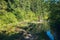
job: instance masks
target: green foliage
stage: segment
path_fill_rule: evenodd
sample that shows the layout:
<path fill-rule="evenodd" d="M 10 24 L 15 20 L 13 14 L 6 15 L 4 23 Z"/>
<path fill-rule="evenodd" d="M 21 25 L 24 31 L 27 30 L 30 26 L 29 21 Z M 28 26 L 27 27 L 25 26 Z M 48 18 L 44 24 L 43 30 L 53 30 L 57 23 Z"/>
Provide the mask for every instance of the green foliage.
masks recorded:
<path fill-rule="evenodd" d="M 0 19 L 6 23 L 6 24 L 16 22 L 18 20 L 14 17 L 16 16 L 11 13 L 9 11 L 8 13 L 4 13 L 6 14 L 0 16 Z"/>
<path fill-rule="evenodd" d="M 58 2 L 50 2 L 50 9 L 49 22 L 50 26 L 53 33 L 56 32 L 57 33 L 55 37 L 56 40 L 58 40 L 60 32 L 59 34 L 59 32 L 60 28 L 59 30 L 60 26 L 60 1 Z"/>
<path fill-rule="evenodd" d="M 49 17 L 50 18 L 50 23 L 52 27 L 54 27 L 54 28 L 58 26 L 60 21 L 60 10 L 59 7 L 60 5 L 59 4 L 60 4 L 60 2 L 57 3 L 55 4 L 55 3 L 49 4 L 53 6 L 49 6 L 52 7 L 50 8 L 51 12 L 50 12 L 50 16 Z M 53 5 L 52 4 L 53 4 Z"/>
<path fill-rule="evenodd" d="M 34 25 L 32 26 L 33 28 L 31 32 L 31 33 L 35 33 L 36 31 L 36 33 L 40 32 L 44 30 L 46 30 L 50 27 L 47 26 L 49 26 L 47 21 L 44 21 L 48 19 L 48 15 L 49 11 L 48 12 L 49 8 L 49 3 L 45 3 L 44 0 L 1 0 L 0 3 L 0 32 L 6 31 L 5 34 L 11 35 L 16 33 L 15 28 L 16 27 L 18 26 L 24 28 L 28 26 L 29 27 L 28 24 L 29 26 L 28 22 L 36 21 L 41 20 L 41 19 L 44 20 L 42 24 L 35 24 L 35 27 Z M 21 22 L 26 22 L 28 23 L 19 23 Z M 27 30 L 28 32 L 30 28 L 29 28 Z M 44 23 L 45 23 L 45 24 L 44 25 Z M 40 27 L 40 25 L 41 25 L 41 26 Z M 47 28 L 46 29 L 46 27 L 47 27 Z"/>

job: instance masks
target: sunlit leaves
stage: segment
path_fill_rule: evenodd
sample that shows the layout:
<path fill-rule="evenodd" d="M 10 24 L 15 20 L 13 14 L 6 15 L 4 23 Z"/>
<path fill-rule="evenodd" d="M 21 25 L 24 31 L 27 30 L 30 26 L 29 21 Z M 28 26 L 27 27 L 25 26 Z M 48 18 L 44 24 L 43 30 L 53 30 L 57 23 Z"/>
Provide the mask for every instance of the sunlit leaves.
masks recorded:
<path fill-rule="evenodd" d="M 7 3 L 6 2 L 2 0 L 1 2 L 0 0 L 0 9 L 4 9 L 3 10 L 7 8 Z"/>
<path fill-rule="evenodd" d="M 40 20 L 40 18 L 43 18 L 45 20 L 48 19 L 48 9 L 49 7 L 48 6 L 50 5 L 48 3 L 44 4 L 43 0 L 4 0 L 3 1 L 1 0 L 0 2 L 2 3 L 0 3 L 0 26 L 2 26 L 0 28 L 2 27 L 2 29 L 7 31 L 7 33 L 9 33 L 15 29 L 12 29 L 12 28 L 16 27 L 16 26 L 19 25 L 19 26 L 24 26 L 25 27 L 26 24 L 18 24 L 18 23 L 23 21 L 23 22 L 32 22 L 32 21 L 37 21 Z M 37 31 L 37 32 L 40 32 L 40 30 L 43 30 L 44 29 L 45 30 L 44 28 L 45 26 L 44 27 L 42 26 L 40 27 L 40 26 L 38 27 L 38 26 L 34 26 L 34 29 L 33 30 L 35 32 Z M 7 26 L 8 24 L 10 24 L 10 26 Z M 16 23 L 17 23 L 17 25 L 15 26 Z M 5 26 L 7 26 L 6 29 Z M 40 18 L 38 18 L 39 16 Z M 11 29 L 10 31 L 9 29 Z M 46 24 L 48 24 L 46 23 Z M 35 28 L 35 27 L 37 27 Z M 41 27 L 43 27 L 41 28 Z M 35 31 L 35 30 L 37 30 Z M 11 24 L 10 23 L 11 23 Z M 12 25 L 13 25 L 13 26 Z M 15 32 L 15 31 L 14 32 Z"/>

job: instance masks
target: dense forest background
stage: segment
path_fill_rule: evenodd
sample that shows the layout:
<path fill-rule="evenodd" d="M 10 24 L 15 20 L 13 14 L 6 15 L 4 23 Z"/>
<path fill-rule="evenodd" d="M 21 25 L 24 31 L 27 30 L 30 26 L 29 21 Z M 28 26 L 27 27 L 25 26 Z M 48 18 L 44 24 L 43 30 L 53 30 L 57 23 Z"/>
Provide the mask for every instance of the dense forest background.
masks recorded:
<path fill-rule="evenodd" d="M 51 32 L 54 36 L 54 32 L 57 32 L 55 39 L 57 39 L 58 35 L 57 34 L 59 33 L 59 29 L 57 28 L 60 28 L 59 26 L 60 22 L 60 1 L 58 0 L 0 0 L 0 40 L 26 40 L 24 39 L 26 36 L 30 36 L 27 34 L 32 34 L 33 35 L 35 39 L 30 39 L 33 40 L 49 40 L 49 38 L 46 34 L 46 31 L 51 30 Z"/>

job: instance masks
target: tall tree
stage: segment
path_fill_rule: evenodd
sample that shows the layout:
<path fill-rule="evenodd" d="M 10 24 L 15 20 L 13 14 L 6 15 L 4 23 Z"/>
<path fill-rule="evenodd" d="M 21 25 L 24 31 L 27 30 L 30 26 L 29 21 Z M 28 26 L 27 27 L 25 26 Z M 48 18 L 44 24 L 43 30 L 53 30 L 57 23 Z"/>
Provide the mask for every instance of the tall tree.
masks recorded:
<path fill-rule="evenodd" d="M 51 28 L 54 32 L 56 36 L 56 40 L 60 40 L 60 35 L 59 37 L 60 33 L 60 30 L 59 32 L 60 28 L 60 1 L 56 1 L 54 0 L 54 1 L 50 3 L 50 12 L 51 10 L 50 14 L 50 18 L 49 16 L 50 20 L 50 24 Z"/>

